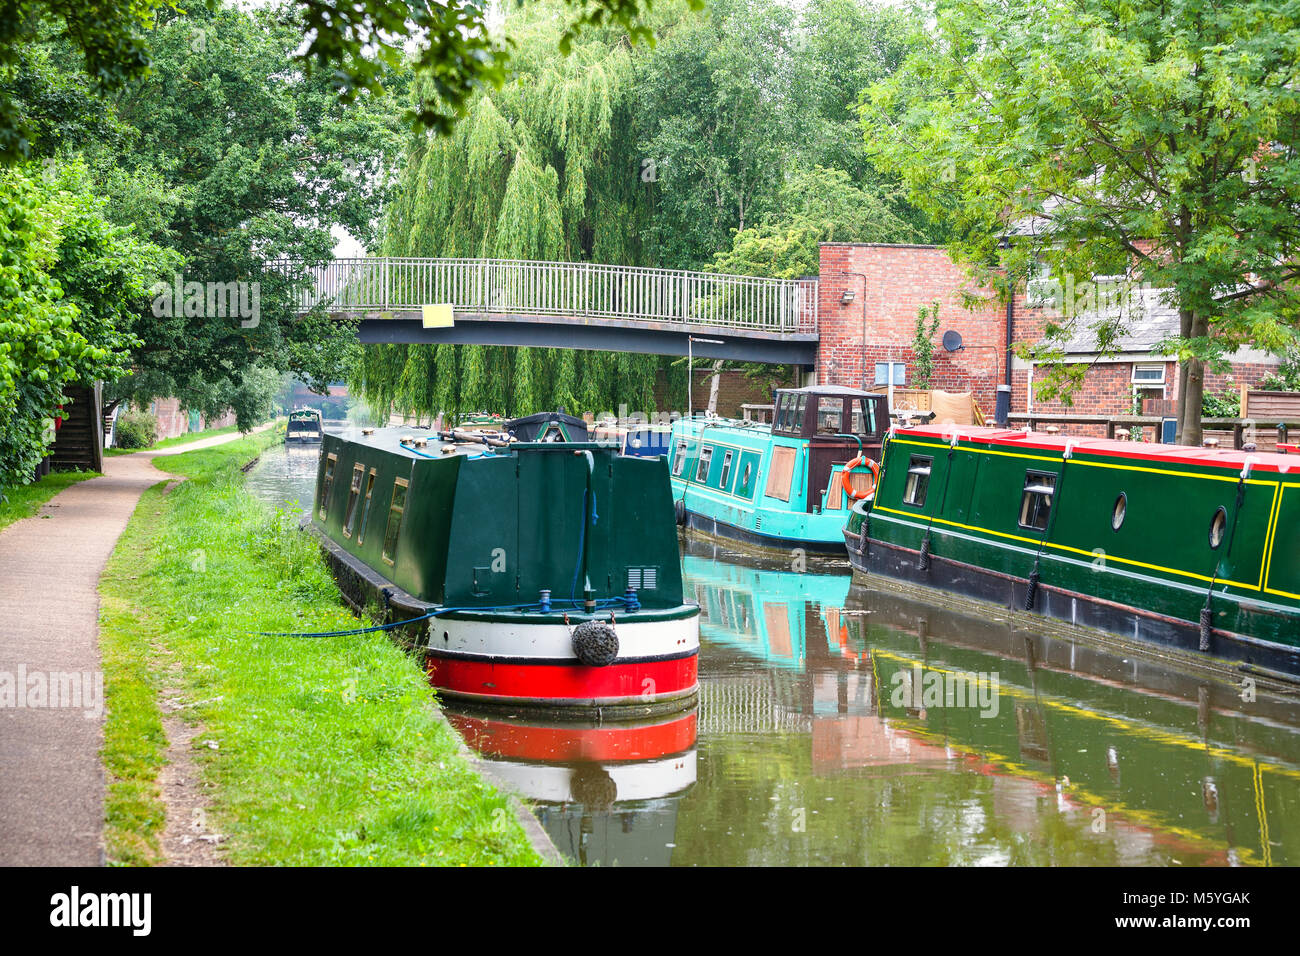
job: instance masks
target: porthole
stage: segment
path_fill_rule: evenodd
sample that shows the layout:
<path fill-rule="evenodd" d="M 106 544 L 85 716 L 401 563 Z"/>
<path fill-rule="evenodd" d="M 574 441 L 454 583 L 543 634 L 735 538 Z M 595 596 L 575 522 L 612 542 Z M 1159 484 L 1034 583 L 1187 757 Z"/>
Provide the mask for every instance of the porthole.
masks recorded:
<path fill-rule="evenodd" d="M 1211 549 L 1218 549 L 1223 541 L 1226 528 L 1226 511 L 1224 507 L 1220 506 L 1217 510 L 1212 520 L 1209 533 L 1209 541 Z"/>
<path fill-rule="evenodd" d="M 1126 516 L 1126 512 L 1127 502 L 1126 493 L 1121 492 L 1115 502 L 1113 510 L 1111 522 L 1113 530 L 1118 531 L 1123 524 Z"/>

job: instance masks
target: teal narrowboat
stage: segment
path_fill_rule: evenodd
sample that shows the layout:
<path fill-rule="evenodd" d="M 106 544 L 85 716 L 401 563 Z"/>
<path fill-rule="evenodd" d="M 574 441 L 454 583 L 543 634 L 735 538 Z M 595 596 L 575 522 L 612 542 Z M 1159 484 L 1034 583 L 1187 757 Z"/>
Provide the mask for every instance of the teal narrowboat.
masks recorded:
<path fill-rule="evenodd" d="M 697 691 L 698 607 L 684 601 L 665 461 L 622 457 L 616 449 L 585 442 L 516 442 L 484 435 L 480 441 L 449 440 L 410 429 L 366 429 L 364 434 L 327 434 L 322 448 L 312 518 L 344 594 L 358 609 L 377 604 L 389 620 L 421 624 L 421 646 L 431 681 L 446 696 L 479 704 L 546 707 L 565 711 L 623 709 L 630 713 L 649 713 L 691 705 Z"/>
<path fill-rule="evenodd" d="M 1296 456 L 1076 438 L 994 428 L 926 426 L 896 430 L 886 444 L 876 494 L 856 504 L 843 533 L 854 572 L 943 590 L 1105 632 L 1219 668 L 1221 664 L 1295 681 L 1300 675 L 1300 460 Z"/>
<path fill-rule="evenodd" d="M 849 506 L 867 496 L 874 487 L 874 470 L 889 423 L 886 396 L 838 386 L 812 386 L 777 390 L 772 424 L 722 419 L 682 419 L 673 424 L 671 443 L 671 478 L 677 521 L 689 528 L 763 549 L 799 548 L 815 553 L 844 557 L 842 532 Z"/>

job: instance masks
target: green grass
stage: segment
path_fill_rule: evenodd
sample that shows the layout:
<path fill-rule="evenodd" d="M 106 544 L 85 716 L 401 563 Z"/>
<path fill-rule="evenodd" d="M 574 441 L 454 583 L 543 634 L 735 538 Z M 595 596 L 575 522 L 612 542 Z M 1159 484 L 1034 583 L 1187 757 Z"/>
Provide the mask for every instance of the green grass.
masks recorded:
<path fill-rule="evenodd" d="M 166 751 L 157 692 L 174 687 L 191 706 L 181 712 L 202 725 L 193 754 L 211 799 L 210 828 L 228 836 L 223 852 L 232 863 L 299 865 L 534 865 L 540 863 L 504 798 L 458 756 L 456 736 L 440 717 L 421 669 L 382 634 L 333 638 L 263 637 L 255 631 L 322 631 L 357 627 L 358 621 L 343 609 L 315 542 L 298 530 L 295 516 L 273 511 L 246 492 L 237 468 L 278 438 L 267 432 L 218 447 L 168 458 L 167 471 L 191 478 L 164 496 L 160 485 L 146 492 L 102 579 L 101 645 L 104 657 L 108 711 L 104 757 L 109 775 L 106 838 L 111 863 L 159 863 L 163 810 L 155 785 Z"/>
<path fill-rule="evenodd" d="M 29 485 L 0 488 L 0 494 L 6 499 L 0 502 L 0 530 L 16 521 L 34 515 L 45 502 L 66 488 L 76 483 L 99 476 L 97 472 L 79 471 L 61 471 L 52 473 Z"/>
<path fill-rule="evenodd" d="M 238 431 L 237 426 L 227 426 L 227 427 L 187 433 L 159 441 L 145 449 L 111 448 L 105 450 L 105 454 L 109 456 L 116 456 L 132 454 L 138 451 L 155 450 L 160 450 L 187 444 L 204 439 L 225 435 L 232 434 Z"/>

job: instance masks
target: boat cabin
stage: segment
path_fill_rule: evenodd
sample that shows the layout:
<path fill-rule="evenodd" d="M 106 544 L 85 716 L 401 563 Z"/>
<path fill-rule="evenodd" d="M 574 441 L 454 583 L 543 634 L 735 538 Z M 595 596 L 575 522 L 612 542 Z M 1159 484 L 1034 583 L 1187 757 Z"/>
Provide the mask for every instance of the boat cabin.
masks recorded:
<path fill-rule="evenodd" d="M 774 415 L 771 429 L 773 436 L 801 439 L 809 441 L 807 464 L 807 486 L 813 493 L 808 495 L 806 507 L 810 514 L 821 504 L 835 464 L 842 464 L 862 454 L 878 462 L 889 423 L 886 396 L 841 386 L 819 385 L 793 389 L 776 390 Z"/>
<path fill-rule="evenodd" d="M 506 424 L 506 430 L 517 440 L 523 442 L 584 442 L 589 440 L 588 427 L 585 420 L 568 414 L 562 410 L 555 412 L 542 412 L 509 420 Z"/>

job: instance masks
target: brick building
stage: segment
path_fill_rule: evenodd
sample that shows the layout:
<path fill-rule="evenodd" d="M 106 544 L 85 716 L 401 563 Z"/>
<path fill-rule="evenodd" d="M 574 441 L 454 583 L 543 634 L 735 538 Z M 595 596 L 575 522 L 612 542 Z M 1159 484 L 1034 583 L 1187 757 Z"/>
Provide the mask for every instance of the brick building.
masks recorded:
<path fill-rule="evenodd" d="M 861 387 L 887 383 L 892 370 L 896 385 L 911 385 L 916 370 L 912 345 L 919 308 L 938 302 L 940 323 L 935 345 L 936 368 L 930 387 L 954 391 L 970 391 L 987 414 L 994 410 L 997 384 L 1010 384 L 1012 412 L 1120 415 L 1132 413 L 1136 401 L 1176 399 L 1178 368 L 1175 358 L 1158 353 L 1159 343 L 1178 332 L 1178 312 L 1163 303 L 1157 290 L 1141 290 L 1126 306 L 1102 307 L 1078 316 L 1075 335 L 1064 347 L 1068 360 L 1090 366 L 1071 406 L 1038 400 L 1032 392 L 1036 374 L 1041 383 L 1042 369 L 1014 355 L 1007 342 L 1032 344 L 1042 339 L 1047 322 L 1060 314 L 1038 286 L 1032 298 L 1019 291 L 1010 307 L 998 303 L 990 291 L 977 288 L 966 273 L 942 248 L 932 246 L 828 243 L 820 247 L 818 382 Z M 1206 393 L 1257 382 L 1276 368 L 1277 358 L 1255 350 L 1242 350 L 1232 357 L 1232 375 L 1206 375 Z M 1127 333 L 1118 341 L 1119 353 L 1100 358 L 1090 323 L 1123 308 Z M 939 342 L 950 330 L 960 334 L 963 348 L 948 353 Z"/>

